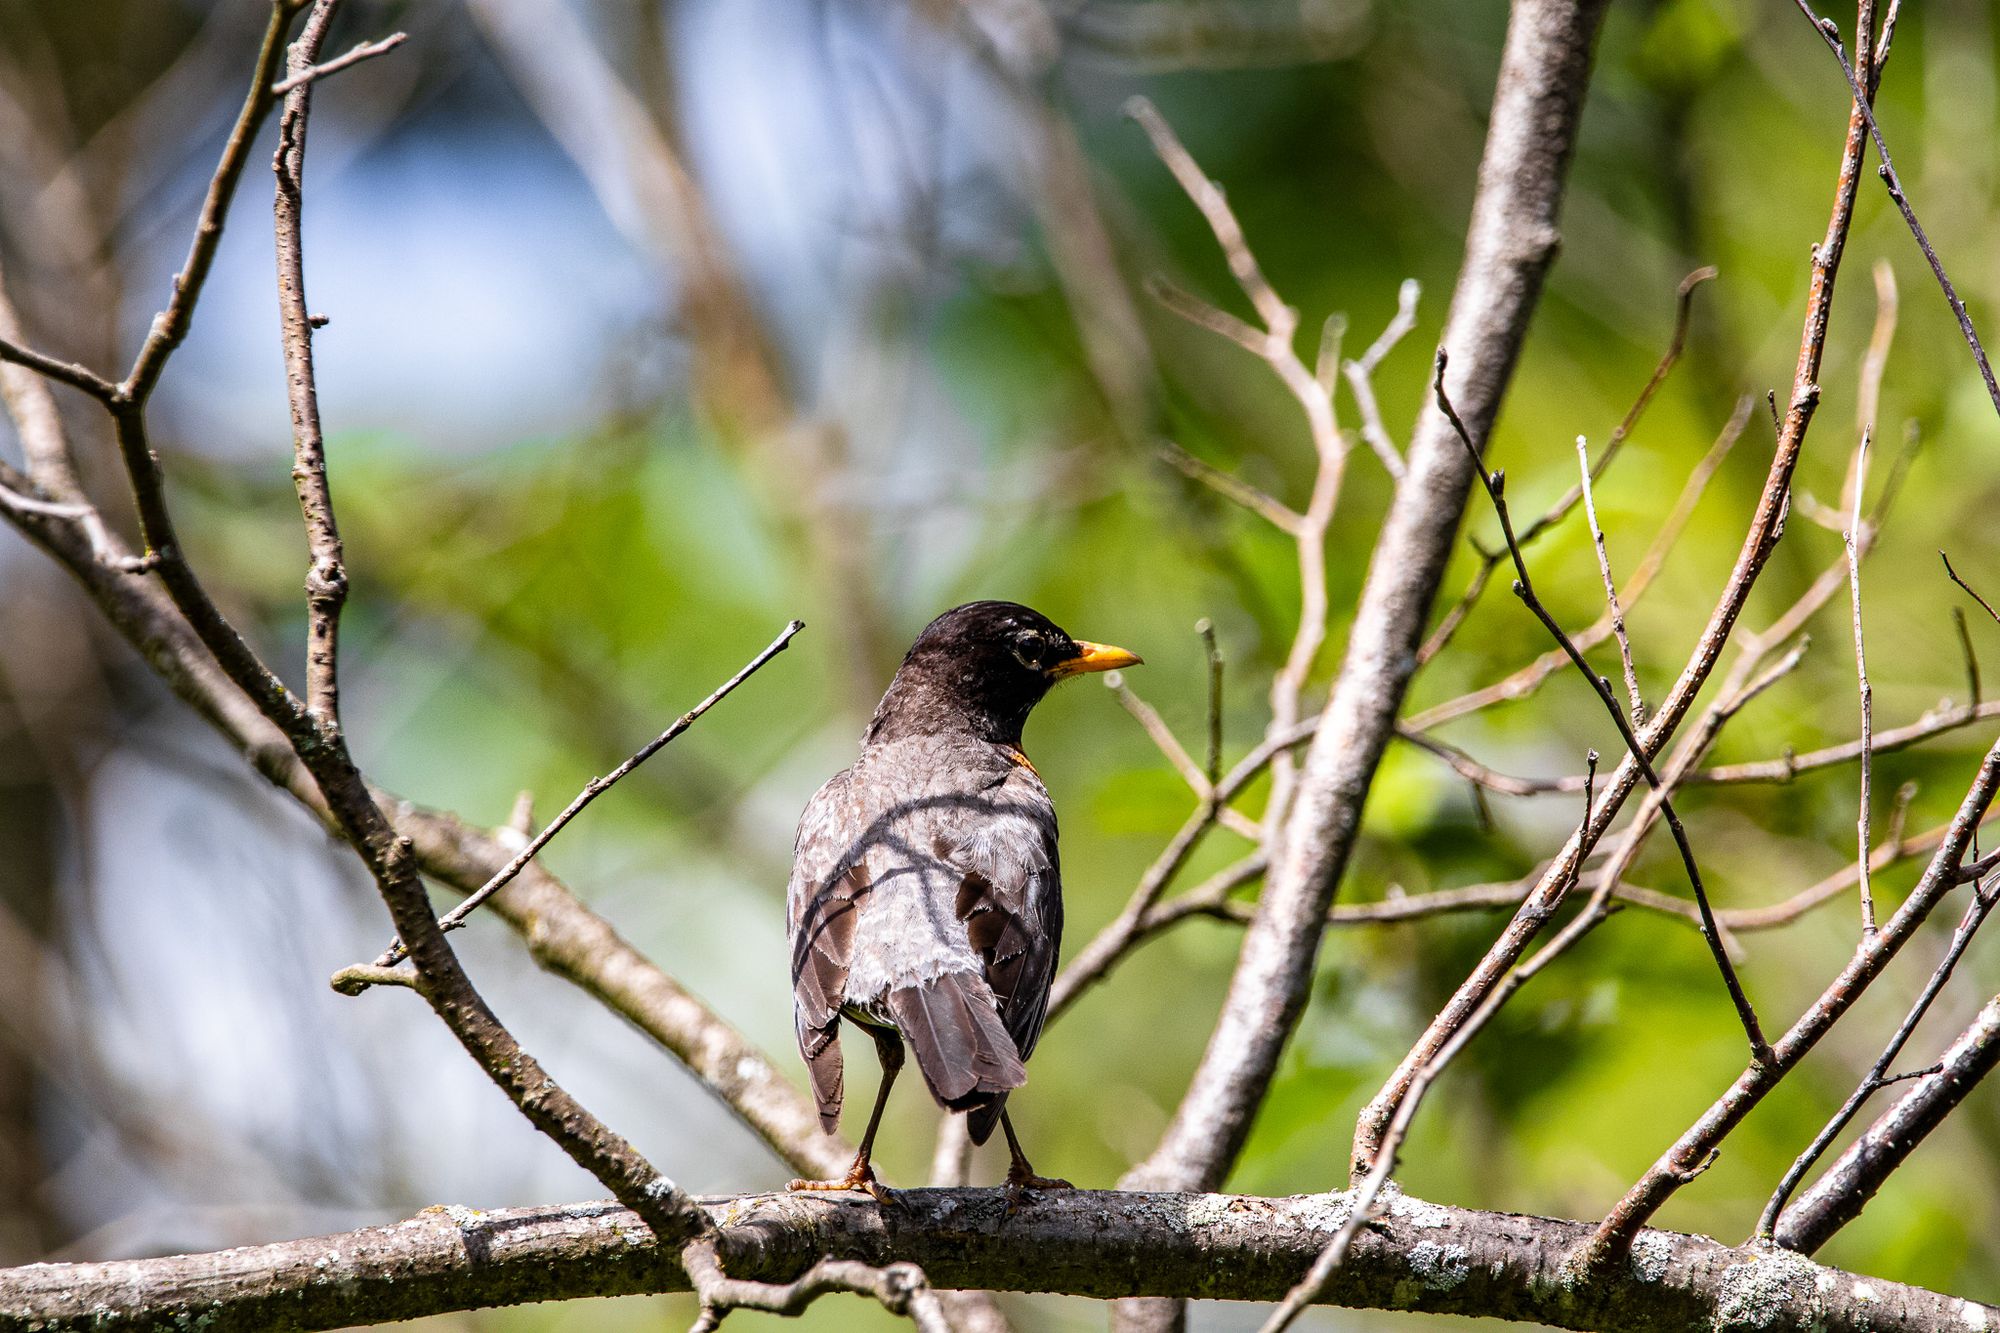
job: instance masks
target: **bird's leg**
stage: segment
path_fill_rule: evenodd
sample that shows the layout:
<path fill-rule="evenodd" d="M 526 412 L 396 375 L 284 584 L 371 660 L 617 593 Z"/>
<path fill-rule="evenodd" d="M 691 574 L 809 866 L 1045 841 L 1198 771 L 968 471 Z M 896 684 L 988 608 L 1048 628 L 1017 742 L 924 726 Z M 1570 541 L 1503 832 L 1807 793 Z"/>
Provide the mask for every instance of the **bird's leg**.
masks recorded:
<path fill-rule="evenodd" d="M 1006 1179 L 1011 1208 L 1016 1207 L 1027 1192 L 1037 1190 L 1069 1190 L 1075 1187 L 1067 1180 L 1037 1176 L 1021 1147 L 1009 1115 L 1003 1110 L 1001 1114 L 1001 1125 L 1005 1134 L 1011 1157 Z"/>
<path fill-rule="evenodd" d="M 822 1181 L 795 1179 L 786 1186 L 789 1191 L 857 1191 L 867 1193 L 879 1203 L 893 1202 L 893 1194 L 875 1178 L 871 1161 L 874 1140 L 893 1084 L 904 1063 L 904 1051 L 900 1035 L 894 1029 L 870 1027 L 869 1031 L 875 1040 L 883 1074 L 874 1105 L 855 1160 L 844 1179 Z"/>

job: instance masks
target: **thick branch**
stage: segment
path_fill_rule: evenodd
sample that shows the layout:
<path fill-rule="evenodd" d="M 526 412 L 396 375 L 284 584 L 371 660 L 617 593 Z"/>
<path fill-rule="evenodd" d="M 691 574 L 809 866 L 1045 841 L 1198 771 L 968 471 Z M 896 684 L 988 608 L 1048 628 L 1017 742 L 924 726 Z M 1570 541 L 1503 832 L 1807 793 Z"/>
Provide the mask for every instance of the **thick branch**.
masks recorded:
<path fill-rule="evenodd" d="M 633 1214 L 608 1202 L 482 1212 L 456 1206 L 432 1208 L 400 1224 L 280 1244 L 157 1259 L 0 1270 L 0 1330 L 58 1333 L 199 1325 L 206 1333 L 323 1329 L 528 1301 L 688 1290 L 688 1277 Z M 913 1190 L 898 1211 L 839 1195 L 780 1194 L 705 1200 L 731 1278 L 781 1283 L 803 1276 L 823 1256 L 876 1266 L 915 1261 L 937 1286 L 1056 1292 L 1098 1298 L 1145 1294 L 1274 1301 L 1300 1276 L 1348 1212 L 1348 1196 L 1259 1197 L 1078 1191 L 1048 1195 L 1010 1215 L 1002 1190 Z M 1916 1333 L 1992 1326 L 1999 1308 L 1821 1266 L 1794 1253 L 1727 1247 L 1704 1237 L 1648 1230 L 1627 1266 L 1578 1287 L 1558 1280 L 1560 1257 L 1589 1230 L 1580 1222 L 1452 1208 L 1398 1196 L 1361 1232 L 1326 1293 L 1327 1302 L 1344 1306 L 1491 1316 L 1569 1328 L 1651 1333 L 1713 1327 L 1812 1328 L 1826 1332 Z"/>
<path fill-rule="evenodd" d="M 1855 1141 L 1824 1175 L 1780 1216 L 1774 1236 L 1778 1245 L 1810 1255 L 1863 1210 L 1883 1183 L 2000 1061 L 2000 996 L 1986 1004 L 1940 1059 L 1935 1070 L 1917 1081 Z"/>
<path fill-rule="evenodd" d="M 1789 510 L 1792 477 L 1819 398 L 1818 378 L 1838 270 L 1851 222 L 1864 143 L 1863 124 L 1858 106 L 1852 115 L 1824 241 L 1813 250 L 1809 291 L 1794 380 L 1763 490 L 1726 585 L 1690 657 L 1640 736 L 1640 747 L 1625 756 L 1611 776 L 1593 817 L 1568 842 L 1492 947 L 1435 1018 L 1358 1118 L 1352 1161 L 1363 1171 L 1375 1158 L 1381 1138 L 1409 1081 L 1501 983 L 1558 909 L 1575 878 L 1574 867 L 1592 851 L 1640 780 L 1640 752 L 1649 758 L 1661 750 L 1685 718 L 1728 643 L 1752 589 L 1779 542 Z M 1465 401 L 1454 389 L 1453 401 Z"/>
<path fill-rule="evenodd" d="M 1221 1016 L 1191 1085 L 1158 1149 L 1126 1177 L 1127 1185 L 1197 1187 L 1220 1183 L 1240 1151 L 1284 1045 L 1303 1008 L 1326 913 L 1353 846 L 1363 802 L 1410 678 L 1424 623 L 1448 557 L 1472 470 L 1441 414 L 1426 406 L 1412 437 L 1406 471 L 1377 543 L 1340 674 L 1314 740 L 1256 918 L 1249 929 Z M 1520 0 L 1513 8 L 1463 266 L 1444 337 L 1458 367 L 1452 392 L 1480 439 L 1491 428 L 1558 241 L 1557 218 L 1603 0 Z"/>

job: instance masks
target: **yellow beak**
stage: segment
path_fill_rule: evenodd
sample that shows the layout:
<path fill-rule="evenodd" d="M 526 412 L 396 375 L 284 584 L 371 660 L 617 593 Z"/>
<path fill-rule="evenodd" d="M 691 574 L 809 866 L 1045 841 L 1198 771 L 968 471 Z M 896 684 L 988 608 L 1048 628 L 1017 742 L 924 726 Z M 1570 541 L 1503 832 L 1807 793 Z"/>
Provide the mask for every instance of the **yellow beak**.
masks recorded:
<path fill-rule="evenodd" d="M 1079 655 L 1059 663 L 1052 669 L 1051 674 L 1058 679 L 1084 673 L 1100 672 L 1143 664 L 1142 657 L 1125 649 L 1110 645 L 1078 641 Z"/>

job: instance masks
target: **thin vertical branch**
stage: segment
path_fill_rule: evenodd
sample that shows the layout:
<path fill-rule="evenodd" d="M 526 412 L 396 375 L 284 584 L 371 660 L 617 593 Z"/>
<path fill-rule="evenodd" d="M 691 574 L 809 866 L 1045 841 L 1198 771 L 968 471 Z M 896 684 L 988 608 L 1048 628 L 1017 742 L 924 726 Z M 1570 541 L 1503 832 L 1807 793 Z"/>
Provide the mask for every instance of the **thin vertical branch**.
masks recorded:
<path fill-rule="evenodd" d="M 1857 861 L 1863 936 L 1872 936 L 1877 926 L 1869 866 L 1873 845 L 1871 822 L 1873 747 L 1872 690 L 1866 666 L 1858 544 L 1870 438 L 1865 428 L 1855 455 L 1852 518 L 1843 536 L 1849 573 L 1852 613 L 1852 628 L 1860 704 L 1860 731 L 1859 790 L 1857 824 Z"/>
<path fill-rule="evenodd" d="M 1596 514 L 1591 483 L 1591 470 L 1586 438 L 1579 434 L 1576 439 L 1583 502 L 1603 584 L 1613 633 L 1620 653 L 1622 668 L 1628 693 L 1631 719 L 1635 725 L 1644 725 L 1645 707 L 1638 682 L 1630 643 L 1614 579 L 1609 564 L 1604 533 Z"/>
<path fill-rule="evenodd" d="M 1196 631 L 1202 640 L 1207 666 L 1207 740 L 1204 769 L 1210 789 L 1220 784 L 1223 747 L 1223 701 L 1224 665 L 1212 621 L 1205 617 L 1197 622 Z"/>
<path fill-rule="evenodd" d="M 1949 609 L 1961 651 L 1962 659 L 1966 674 L 1969 695 L 1968 704 L 1975 709 L 1979 706 L 1982 696 L 1982 685 L 1979 664 L 1970 636 L 1968 625 L 1961 609 L 1955 606 Z"/>
<path fill-rule="evenodd" d="M 1876 298 L 1876 318 L 1860 366 L 1856 397 L 1856 434 L 1873 436 L 1877 430 L 1881 387 L 1885 375 L 1887 360 L 1898 322 L 1899 295 L 1893 269 L 1886 260 L 1878 260 L 1872 269 Z M 1852 508 L 1857 482 L 1856 470 L 1861 458 L 1858 452 L 1851 460 L 1843 488 L 1841 508 Z"/>
<path fill-rule="evenodd" d="M 278 147 L 272 163 L 277 182 L 274 209 L 280 325 L 294 443 L 293 478 L 305 526 L 311 560 L 305 583 L 308 610 L 307 713 L 325 737 L 339 734 L 338 633 L 348 586 L 343 550 L 332 503 L 313 361 L 313 335 L 317 323 L 307 307 L 302 252 L 303 172 L 316 51 L 322 45 L 333 8 L 317 6 L 289 51 Z"/>

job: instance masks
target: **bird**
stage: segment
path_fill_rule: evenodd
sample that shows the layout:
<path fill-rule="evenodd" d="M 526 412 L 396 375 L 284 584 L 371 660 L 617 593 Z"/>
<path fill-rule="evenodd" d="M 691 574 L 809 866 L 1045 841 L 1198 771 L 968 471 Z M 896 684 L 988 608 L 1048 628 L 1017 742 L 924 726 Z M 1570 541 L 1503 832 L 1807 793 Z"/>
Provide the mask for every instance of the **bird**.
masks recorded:
<path fill-rule="evenodd" d="M 823 784 L 805 807 L 797 832 L 787 898 L 796 1030 L 823 1130 L 835 1131 L 843 1102 L 842 1020 L 862 1028 L 875 1042 L 883 1076 L 853 1166 L 841 1180 L 792 1180 L 791 1189 L 859 1190 L 887 1200 L 870 1163 L 877 1130 L 908 1045 L 932 1098 L 948 1112 L 963 1112 L 972 1142 L 983 1145 L 998 1122 L 1009 1144 L 1009 1194 L 1069 1186 L 1034 1173 L 1005 1110 L 1042 1032 L 1060 948 L 1063 913 L 1054 804 L 1021 744 L 1030 710 L 1062 679 L 1141 664 L 1128 649 L 1074 639 L 1045 616 L 1019 603 L 987 600 L 960 605 L 935 618 L 914 640 L 871 718 L 853 764 Z"/>

